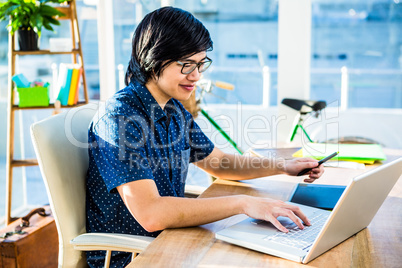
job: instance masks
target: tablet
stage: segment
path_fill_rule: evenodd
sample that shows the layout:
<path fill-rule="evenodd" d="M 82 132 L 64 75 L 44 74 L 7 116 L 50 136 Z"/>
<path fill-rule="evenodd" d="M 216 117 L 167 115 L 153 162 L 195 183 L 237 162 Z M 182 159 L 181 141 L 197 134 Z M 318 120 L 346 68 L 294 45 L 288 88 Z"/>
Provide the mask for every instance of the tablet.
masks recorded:
<path fill-rule="evenodd" d="M 347 186 L 331 185 L 309 184 L 303 183 L 299 183 L 295 188 L 291 196 L 289 201 L 292 202 L 314 207 L 328 210 L 332 210 L 336 204 L 346 187 Z"/>

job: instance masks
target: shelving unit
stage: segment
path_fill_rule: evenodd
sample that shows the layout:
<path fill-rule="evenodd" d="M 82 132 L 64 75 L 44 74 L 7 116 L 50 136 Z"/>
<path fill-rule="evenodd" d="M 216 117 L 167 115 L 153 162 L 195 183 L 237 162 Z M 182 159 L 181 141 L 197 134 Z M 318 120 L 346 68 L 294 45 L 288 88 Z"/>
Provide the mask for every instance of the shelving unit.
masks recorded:
<path fill-rule="evenodd" d="M 28 51 L 22 51 L 16 50 L 15 46 L 16 36 L 9 35 L 9 61 L 8 80 L 9 96 L 7 112 L 8 112 L 7 131 L 7 144 L 6 167 L 6 203 L 5 214 L 6 226 L 18 218 L 11 217 L 12 190 L 13 178 L 13 168 L 17 167 L 36 166 L 38 163 L 36 159 L 14 159 L 14 140 L 15 128 L 14 130 L 15 111 L 21 110 L 42 109 L 51 109 L 55 108 L 54 104 L 51 104 L 47 107 L 19 107 L 15 102 L 15 93 L 12 80 L 12 76 L 16 73 L 17 56 L 36 55 L 54 55 L 67 54 L 72 55 L 72 62 L 80 64 L 83 70 L 82 73 L 82 78 L 85 101 L 80 101 L 76 106 L 82 105 L 88 103 L 88 96 L 82 50 L 79 30 L 77 16 L 76 5 L 75 0 L 70 1 L 56 8 L 67 15 L 56 19 L 63 20 L 70 20 L 71 28 L 72 50 L 67 52 L 52 52 L 48 50 Z M 70 108 L 74 106 L 63 106 L 60 108 Z"/>

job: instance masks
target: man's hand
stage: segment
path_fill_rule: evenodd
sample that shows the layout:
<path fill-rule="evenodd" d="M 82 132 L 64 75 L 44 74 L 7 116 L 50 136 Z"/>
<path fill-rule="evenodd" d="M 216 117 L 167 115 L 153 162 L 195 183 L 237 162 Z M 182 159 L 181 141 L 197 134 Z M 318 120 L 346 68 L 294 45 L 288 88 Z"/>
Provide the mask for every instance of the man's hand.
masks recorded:
<path fill-rule="evenodd" d="M 305 179 L 304 182 L 307 182 L 312 183 L 322 175 L 324 171 L 324 167 L 322 165 L 318 166 L 318 160 L 313 159 L 309 158 L 297 158 L 290 160 L 286 160 L 284 164 L 284 172 L 289 175 L 295 176 L 301 171 L 304 169 L 308 168 L 312 168 L 312 170 L 308 172 L 309 178 Z"/>
<path fill-rule="evenodd" d="M 276 218 L 280 216 L 287 217 L 295 223 L 300 229 L 305 229 L 302 221 L 307 225 L 312 225 L 299 207 L 281 201 L 268 198 L 261 198 L 257 197 L 247 196 L 247 199 L 244 213 L 250 217 L 255 219 L 259 219 L 271 222 L 276 228 L 283 232 L 287 233 L 288 231 Z"/>

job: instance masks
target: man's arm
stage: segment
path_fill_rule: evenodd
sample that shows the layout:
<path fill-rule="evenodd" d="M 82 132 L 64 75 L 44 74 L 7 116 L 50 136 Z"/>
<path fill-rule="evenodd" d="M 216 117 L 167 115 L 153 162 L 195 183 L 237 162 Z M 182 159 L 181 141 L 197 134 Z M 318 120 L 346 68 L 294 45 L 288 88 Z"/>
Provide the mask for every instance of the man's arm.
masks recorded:
<path fill-rule="evenodd" d="M 276 218 L 280 216 L 288 217 L 302 229 L 304 228 L 301 221 L 309 225 L 308 219 L 297 206 L 290 205 L 278 200 L 241 195 L 211 198 L 196 198 L 164 197 L 160 196 L 154 181 L 149 179 L 128 182 L 116 188 L 130 212 L 134 217 L 148 232 L 152 232 L 169 228 L 175 228 L 201 225 L 219 220 L 238 214 L 245 214 L 253 218 L 269 221 L 280 230 L 284 232 L 288 231 Z M 203 160 L 194 164 L 217 177 L 238 180 L 255 178 L 279 174 L 297 175 L 297 173 L 306 168 L 313 168 L 307 181 L 313 181 L 321 175 L 323 171 L 322 166 L 315 168 L 318 164 L 317 160 L 306 158 L 291 160 L 286 160 L 238 156 L 227 154 L 215 148 L 211 154 Z"/>
<path fill-rule="evenodd" d="M 267 198 L 261 198 L 244 195 L 210 198 L 198 198 L 164 197 L 160 196 L 154 181 L 149 179 L 144 179 L 127 183 L 117 187 L 119 193 L 130 212 L 143 228 L 150 232 L 172 228 L 195 226 L 217 221 L 238 214 L 245 214 L 253 218 L 269 221 L 280 230 L 284 232 L 289 231 L 282 226 L 276 218 L 280 216 L 288 217 L 298 225 L 301 229 L 305 228 L 302 224 L 301 219 L 305 224 L 310 224 L 307 218 L 298 207 L 280 201 Z"/>
<path fill-rule="evenodd" d="M 194 163 L 196 166 L 204 170 L 215 177 L 232 180 L 243 180 L 280 174 L 297 175 L 302 170 L 306 168 L 313 168 L 305 182 L 312 182 L 320 177 L 324 171 L 322 165 L 318 167 L 318 161 L 310 158 L 296 158 L 291 160 L 287 160 L 278 158 L 265 158 L 228 154 L 223 152 L 215 147 L 209 156 L 202 160 Z"/>

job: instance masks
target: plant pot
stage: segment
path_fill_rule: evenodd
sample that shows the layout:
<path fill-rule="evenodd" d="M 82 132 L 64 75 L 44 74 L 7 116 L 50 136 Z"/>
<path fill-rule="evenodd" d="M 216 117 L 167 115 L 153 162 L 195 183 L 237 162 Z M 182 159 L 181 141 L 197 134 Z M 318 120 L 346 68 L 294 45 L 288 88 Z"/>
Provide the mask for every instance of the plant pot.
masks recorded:
<path fill-rule="evenodd" d="M 39 42 L 38 34 L 33 30 L 31 29 L 21 28 L 17 30 L 18 35 L 18 39 L 20 51 L 32 51 L 39 50 L 39 46 L 38 42 Z"/>

